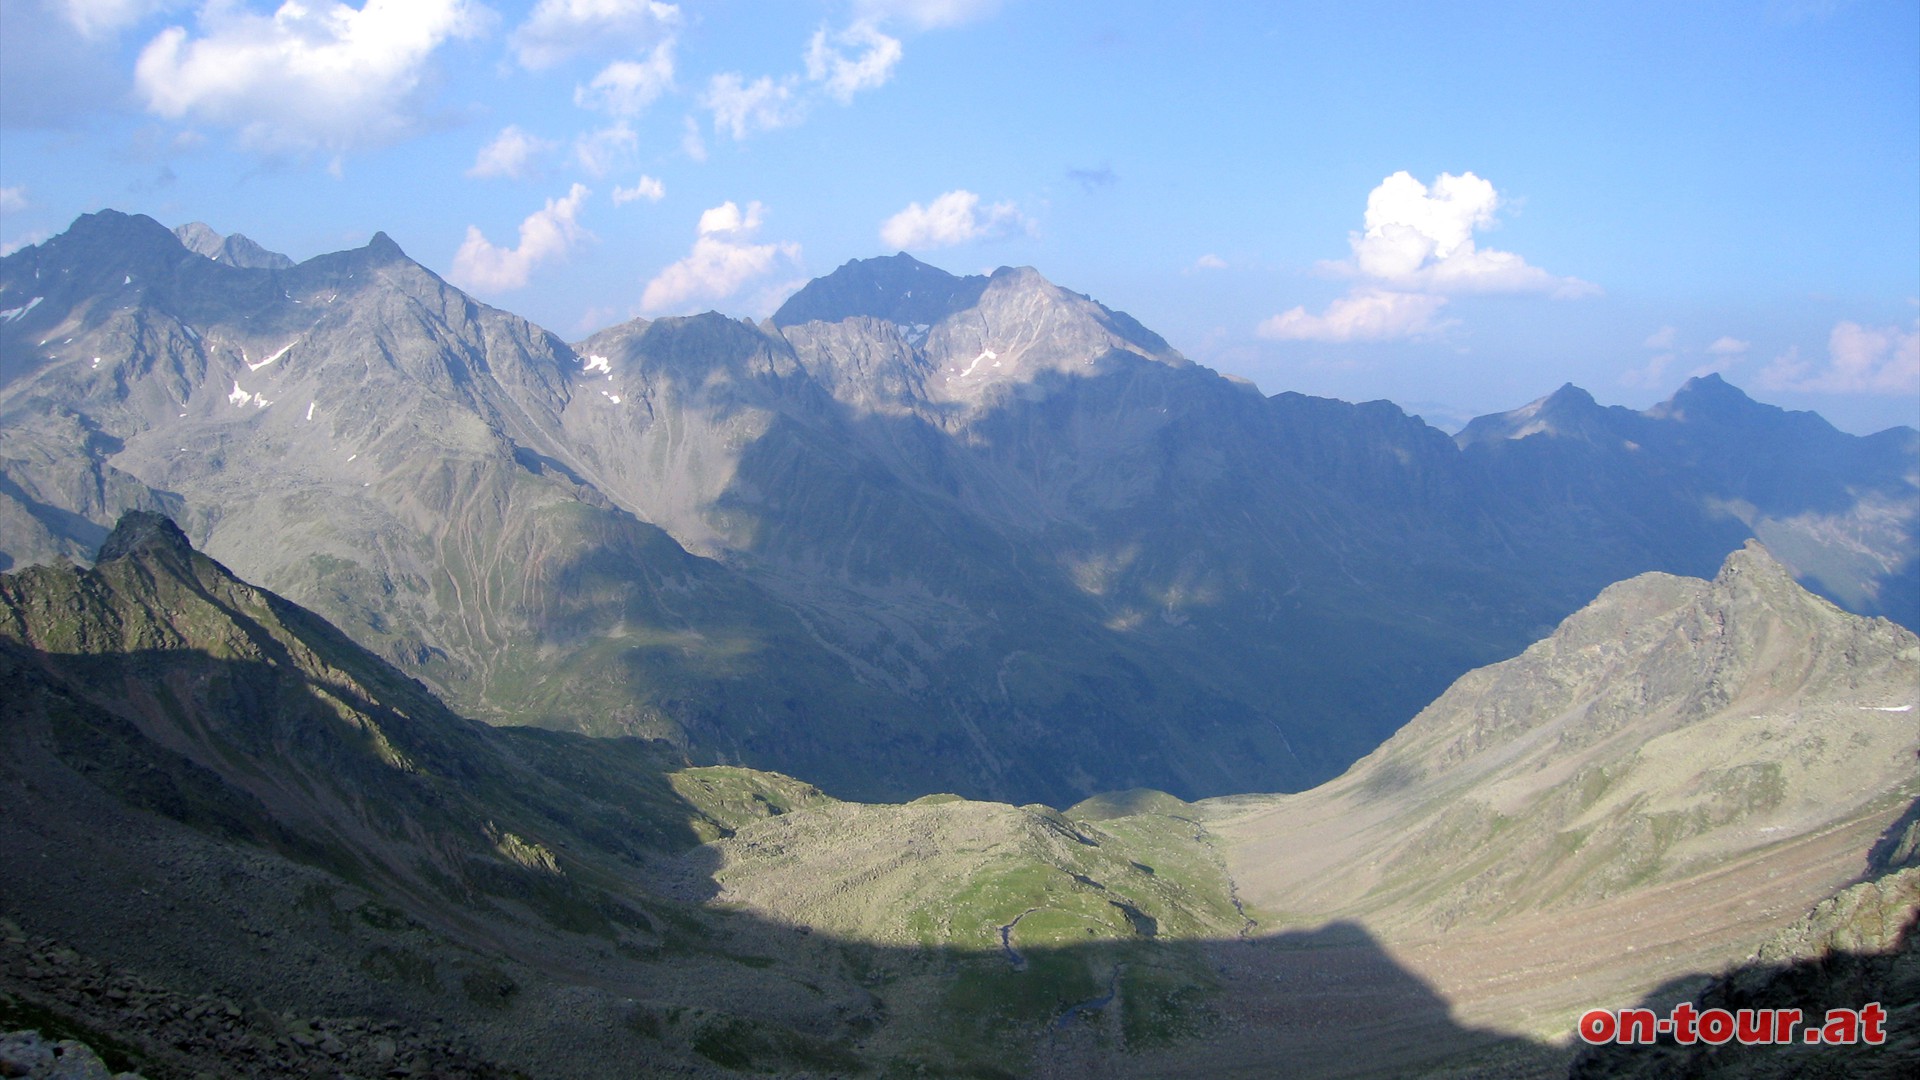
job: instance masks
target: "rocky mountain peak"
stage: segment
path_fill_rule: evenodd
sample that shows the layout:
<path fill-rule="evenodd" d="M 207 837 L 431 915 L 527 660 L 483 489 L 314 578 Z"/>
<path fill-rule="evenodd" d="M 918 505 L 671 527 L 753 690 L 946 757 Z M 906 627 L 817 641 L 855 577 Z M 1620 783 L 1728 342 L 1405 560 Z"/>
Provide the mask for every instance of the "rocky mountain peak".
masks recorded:
<path fill-rule="evenodd" d="M 1758 540 L 1748 539 L 1742 548 L 1731 553 L 1712 582 L 1714 595 L 1727 605 L 1769 611 L 1779 616 L 1798 611 L 1817 617 L 1823 615 L 1837 619 L 1844 618 L 1843 614 L 1829 602 L 1807 591 L 1796 582 L 1790 570 L 1776 559 Z"/>
<path fill-rule="evenodd" d="M 113 530 L 100 547 L 96 561 L 101 562 L 152 553 L 166 554 L 187 559 L 193 553 L 190 541 L 174 522 L 164 514 L 135 510 L 123 514 Z"/>
<path fill-rule="evenodd" d="M 1580 437 L 1594 435 L 1605 423 L 1608 409 L 1599 405 L 1589 392 L 1569 382 L 1550 394 L 1518 409 L 1475 418 L 1456 437 L 1457 444 L 1464 447 L 1475 443 L 1522 439 L 1539 434 Z"/>
<path fill-rule="evenodd" d="M 174 233 L 151 217 L 107 209 L 79 216 L 66 232 L 38 245 L 43 258 L 51 256 L 63 264 L 83 268 L 136 266 L 156 262 L 169 263 L 183 256 L 181 246 Z"/>
<path fill-rule="evenodd" d="M 786 301 L 771 319 L 777 328 L 812 322 L 836 322 L 863 315 L 907 326 L 935 324 L 950 314 L 974 306 L 989 280 L 981 276 L 957 277 L 901 252 L 892 256 L 850 261 L 825 277 L 811 281 Z"/>
<path fill-rule="evenodd" d="M 364 250 L 370 254 L 386 259 L 407 259 L 408 257 L 396 242 L 387 234 L 383 231 L 377 231 L 370 239 Z"/>
<path fill-rule="evenodd" d="M 213 259 L 219 254 L 224 238 L 204 222 L 195 221 L 175 227 L 174 234 L 185 248 Z"/>
<path fill-rule="evenodd" d="M 937 326 L 927 341 L 927 353 L 941 371 L 942 385 L 960 396 L 969 396 L 983 386 L 1005 381 L 1028 382 L 1041 372 L 1084 373 L 1117 353 L 1127 353 L 1183 368 L 1190 363 L 1159 336 L 1124 313 L 1111 310 L 1086 295 L 1057 286 L 1031 267 L 1001 267 L 992 274 L 974 306 Z"/>
<path fill-rule="evenodd" d="M 1670 399 L 1649 409 L 1646 415 L 1658 419 L 1689 420 L 1726 423 L 1745 422 L 1780 416 L 1785 412 L 1777 407 L 1755 402 L 1742 391 L 1726 381 L 1716 372 L 1688 379 Z"/>

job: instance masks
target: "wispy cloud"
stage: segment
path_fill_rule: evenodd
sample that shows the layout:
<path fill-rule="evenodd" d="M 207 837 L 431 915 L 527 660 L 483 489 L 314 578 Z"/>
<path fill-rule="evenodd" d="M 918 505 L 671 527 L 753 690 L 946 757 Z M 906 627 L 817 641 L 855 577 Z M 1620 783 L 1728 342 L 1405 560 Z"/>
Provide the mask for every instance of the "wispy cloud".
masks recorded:
<path fill-rule="evenodd" d="M 674 41 L 668 40 L 655 45 L 641 60 L 621 60 L 610 63 L 588 84 L 576 87 L 574 97 L 576 105 L 624 118 L 637 116 L 674 86 Z"/>
<path fill-rule="evenodd" d="M 1321 315 L 1310 314 L 1300 306 L 1261 322 L 1256 332 L 1269 339 L 1332 342 L 1378 341 L 1413 339 L 1434 336 L 1448 324 L 1436 320 L 1447 299 L 1436 295 L 1363 288 L 1333 301 Z"/>
<path fill-rule="evenodd" d="M 1837 323 L 1829 334 L 1827 363 L 1817 364 L 1802 357 L 1797 347 L 1784 352 L 1759 373 L 1758 383 L 1766 389 L 1827 393 L 1858 393 L 1904 395 L 1920 394 L 1920 322 L 1907 329 L 1895 326 L 1871 327 L 1850 321 Z"/>
<path fill-rule="evenodd" d="M 709 155 L 698 121 L 693 116 L 685 116 L 683 120 L 683 130 L 681 142 L 682 151 L 692 160 L 698 162 L 705 162 Z"/>
<path fill-rule="evenodd" d="M 655 47 L 672 39 L 682 21 L 678 5 L 642 0 L 541 0 L 511 35 L 510 42 L 520 63 L 530 70 L 544 70 L 579 56 L 602 56 Z"/>
<path fill-rule="evenodd" d="M 1722 335 L 1704 347 L 1682 345 L 1678 329 L 1670 325 L 1661 327 L 1645 339 L 1641 345 L 1652 353 L 1645 363 L 1628 369 L 1620 374 L 1617 381 L 1623 386 L 1656 390 L 1670 384 L 1669 372 L 1683 356 L 1705 359 L 1686 370 L 1687 377 L 1697 377 L 1716 372 L 1725 372 L 1743 363 L 1751 348 L 1751 343 L 1728 335 Z"/>
<path fill-rule="evenodd" d="M 695 241 L 689 254 L 663 270 L 645 286 L 641 302 L 642 310 L 655 314 L 682 310 L 692 302 L 716 302 L 733 296 L 748 284 L 762 278 L 785 265 L 796 266 L 800 257 L 800 245 L 791 242 L 761 243 L 752 242 L 765 218 L 765 208 L 758 202 L 750 202 L 744 212 L 732 200 L 704 211 L 698 222 Z"/>
<path fill-rule="evenodd" d="M 547 200 L 544 208 L 527 217 L 519 227 L 519 245 L 512 249 L 501 248 L 488 241 L 477 226 L 469 226 L 464 243 L 455 254 L 449 278 L 461 287 L 486 292 L 502 292 L 526 286 L 536 265 L 564 257 L 573 247 L 590 236 L 577 222 L 579 212 L 590 191 L 576 182 L 564 198 Z"/>
<path fill-rule="evenodd" d="M 626 166 L 634 156 L 638 147 L 638 136 L 624 120 L 607 127 L 584 133 L 576 137 L 574 145 L 574 159 L 581 169 L 596 179 L 604 177 Z"/>
<path fill-rule="evenodd" d="M 555 149 L 557 144 L 530 134 L 516 125 L 510 125 L 500 131 L 496 137 L 478 152 L 474 165 L 467 170 L 468 177 L 483 178 L 503 177 L 522 178 L 528 175 L 539 158 Z"/>
<path fill-rule="evenodd" d="M 884 85 L 892 76 L 893 70 L 903 55 L 900 41 L 881 32 L 870 23 L 860 22 L 832 34 L 822 27 L 810 40 L 805 59 L 807 77 L 810 81 L 821 84 L 826 94 L 842 104 L 849 104 L 857 93 Z"/>
<path fill-rule="evenodd" d="M 0 212 L 13 212 L 25 209 L 28 205 L 25 186 L 18 186 L 0 187 Z"/>
<path fill-rule="evenodd" d="M 737 71 L 711 75 L 698 102 L 711 113 L 714 130 L 740 142 L 753 135 L 799 125 L 823 98 L 848 106 L 858 94 L 887 85 L 904 56 L 902 41 L 889 29 L 927 30 L 953 26 L 986 16 L 998 8 L 998 0 L 854 0 L 852 21 L 840 28 L 820 27 L 809 37 L 801 56 L 801 72 L 753 77 Z M 690 157 L 703 161 L 705 146 L 692 135 L 682 143 Z"/>
<path fill-rule="evenodd" d="M 875 20 L 898 20 L 920 30 L 955 26 L 988 16 L 998 9 L 1001 0 L 856 0 L 855 7 L 862 17 Z"/>
<path fill-rule="evenodd" d="M 184 6 L 177 0 L 57 0 L 57 7 L 63 17 L 83 36 L 97 38 L 117 33 L 152 15 L 169 8 Z"/>
<path fill-rule="evenodd" d="M 1010 200 L 982 208 L 978 194 L 961 189 L 944 193 L 925 205 L 914 202 L 882 223 L 879 234 L 884 243 L 896 249 L 926 249 L 950 246 L 977 240 L 999 238 L 1018 232 L 1031 232 L 1032 224 Z"/>
<path fill-rule="evenodd" d="M 0 243 L 0 258 L 51 238 L 51 233 L 45 230 L 37 230 Z"/>
<path fill-rule="evenodd" d="M 805 115 L 804 105 L 795 98 L 793 78 L 777 81 L 768 75 L 748 83 L 739 73 L 722 73 L 712 77 L 700 102 L 713 113 L 715 129 L 729 133 L 737 142 L 753 134 L 798 124 Z"/>

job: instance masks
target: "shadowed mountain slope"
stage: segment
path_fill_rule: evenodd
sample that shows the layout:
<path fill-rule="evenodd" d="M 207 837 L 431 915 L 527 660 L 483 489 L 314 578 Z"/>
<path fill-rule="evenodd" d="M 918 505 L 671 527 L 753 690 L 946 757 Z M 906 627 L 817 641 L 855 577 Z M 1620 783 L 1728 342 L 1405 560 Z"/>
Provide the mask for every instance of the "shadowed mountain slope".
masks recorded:
<path fill-rule="evenodd" d="M 1920 916 L 1920 871 L 1908 870 L 1887 878 L 1855 886 L 1833 897 L 1762 948 L 1754 957 L 1701 987 L 1696 979 L 1659 989 L 1642 1003 L 1662 1016 L 1678 998 L 1696 1002 L 1699 1009 L 1798 1009 L 1807 1020 L 1795 1034 L 1823 1024 L 1831 1008 L 1857 1010 L 1871 1001 L 1884 1006 L 1886 1042 L 1878 1045 L 1739 1045 L 1710 1046 L 1701 1042 L 1682 1047 L 1669 1036 L 1653 1047 L 1602 1046 L 1584 1049 L 1570 1073 L 1573 1080 L 1684 1075 L 1709 1080 L 1770 1080 L 1819 1076 L 1888 1080 L 1912 1076 L 1920 1066 L 1920 945 L 1915 942 L 1916 919 Z"/>

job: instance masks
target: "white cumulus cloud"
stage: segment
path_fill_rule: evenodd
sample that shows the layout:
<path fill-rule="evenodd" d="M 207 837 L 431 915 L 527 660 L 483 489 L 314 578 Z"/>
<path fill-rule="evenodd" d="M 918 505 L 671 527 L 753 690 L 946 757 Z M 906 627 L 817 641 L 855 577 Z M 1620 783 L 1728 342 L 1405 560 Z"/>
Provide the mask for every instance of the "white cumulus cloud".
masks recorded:
<path fill-rule="evenodd" d="M 576 182 L 564 198 L 547 200 L 545 207 L 524 219 L 519 229 L 519 245 L 513 249 L 501 248 L 488 241 L 477 226 L 469 226 L 465 240 L 455 255 L 449 278 L 461 287 L 486 292 L 501 292 L 526 286 L 536 265 L 563 257 L 588 235 L 576 221 L 579 211 L 590 191 Z"/>
<path fill-rule="evenodd" d="M 168 119 L 188 119 L 235 128 L 249 147 L 266 152 L 340 151 L 391 141 L 414 129 L 419 111 L 415 98 L 428 59 L 447 40 L 477 35 L 489 24 L 490 12 L 468 0 L 369 0 L 359 9 L 343 3 L 302 3 L 290 0 L 265 17 L 227 2 L 209 2 L 199 12 L 197 37 L 179 25 L 162 30 L 142 51 L 135 65 L 135 83 L 149 110 Z"/>
<path fill-rule="evenodd" d="M 529 70 L 544 70 L 580 55 L 600 55 L 653 46 L 671 40 L 682 19 L 677 5 L 644 0 L 540 0 L 526 20 L 511 34 L 511 43 L 521 64 Z"/>
<path fill-rule="evenodd" d="M 674 41 L 668 40 L 658 44 L 641 60 L 620 60 L 609 64 L 599 72 L 589 84 L 576 87 L 574 98 L 576 105 L 601 111 L 619 117 L 636 117 L 673 86 L 675 69 L 673 53 Z"/>
<path fill-rule="evenodd" d="M 1300 306 L 1261 322 L 1257 331 L 1263 337 L 1282 340 L 1305 340 L 1329 342 L 1382 341 L 1433 336 L 1445 326 L 1435 318 L 1448 301 L 1442 296 L 1377 289 L 1361 289 L 1333 301 L 1322 315 L 1313 315 Z"/>
<path fill-rule="evenodd" d="M 1362 232 L 1349 234 L 1350 260 L 1321 264 L 1328 271 L 1360 279 L 1349 292 L 1317 317 L 1299 307 L 1265 321 L 1258 329 L 1263 336 L 1286 339 L 1333 341 L 1386 340 L 1430 336 L 1447 326 L 1433 319 L 1449 296 L 1462 294 L 1541 293 L 1564 299 L 1596 294 L 1598 288 L 1579 279 L 1554 276 L 1513 253 L 1478 246 L 1474 234 L 1494 225 L 1501 198 L 1492 184 L 1472 173 L 1442 174 L 1429 187 L 1402 170 L 1386 178 L 1369 193 Z"/>
<path fill-rule="evenodd" d="M 900 250 L 945 247 L 977 240 L 999 238 L 1017 231 L 1031 231 L 1031 223 L 1009 200 L 981 209 L 978 194 L 962 189 L 944 193 L 925 206 L 916 201 L 881 224 L 880 235 L 886 245 Z"/>
<path fill-rule="evenodd" d="M 1823 367 L 1801 357 L 1797 347 L 1778 357 L 1760 372 L 1758 381 L 1763 388 L 1828 393 L 1866 393 L 1908 395 L 1920 393 L 1920 322 L 1908 329 L 1895 326 L 1869 327 L 1850 321 L 1840 321 L 1831 331 L 1828 343 L 1829 360 Z"/>
<path fill-rule="evenodd" d="M 84 36 L 92 38 L 118 32 L 163 9 L 179 5 L 169 0 L 59 0 L 57 6 L 69 24 Z"/>
<path fill-rule="evenodd" d="M 900 40 L 879 32 L 871 23 L 861 22 L 830 35 L 824 28 L 817 31 L 810 41 L 805 60 L 808 80 L 822 84 L 828 95 L 843 104 L 850 103 L 856 93 L 885 85 L 903 54 Z"/>
<path fill-rule="evenodd" d="M 538 158 L 554 149 L 557 144 L 532 135 L 515 125 L 509 125 L 479 151 L 473 166 L 466 172 L 469 177 L 483 178 L 498 177 L 521 178 L 528 174 Z"/>
<path fill-rule="evenodd" d="M 698 222 L 696 239 L 689 255 L 666 268 L 646 285 L 640 304 L 645 311 L 657 313 L 678 310 L 693 301 L 718 301 L 734 295 L 749 283 L 785 265 L 797 265 L 801 253 L 798 243 L 754 243 L 753 238 L 765 218 L 764 207 L 758 202 L 750 202 L 744 213 L 736 203 L 729 201 L 703 212 Z"/>
<path fill-rule="evenodd" d="M 13 212 L 27 208 L 28 203 L 25 186 L 12 186 L 10 187 L 0 187 L 0 212 Z"/>
<path fill-rule="evenodd" d="M 1385 179 L 1368 196 L 1364 232 L 1350 235 L 1353 262 L 1340 267 L 1389 286 L 1444 293 L 1479 292 L 1543 292 L 1566 298 L 1598 292 L 1590 283 L 1556 276 L 1529 264 L 1518 254 L 1477 247 L 1474 234 L 1493 225 L 1500 198 L 1492 184 L 1470 172 L 1459 175 L 1443 174 L 1429 188 L 1402 170 Z"/>
<path fill-rule="evenodd" d="M 664 185 L 659 179 L 643 174 L 633 187 L 615 187 L 612 192 L 612 202 L 617 207 L 626 203 L 643 199 L 653 202 L 659 202 L 665 195 Z"/>

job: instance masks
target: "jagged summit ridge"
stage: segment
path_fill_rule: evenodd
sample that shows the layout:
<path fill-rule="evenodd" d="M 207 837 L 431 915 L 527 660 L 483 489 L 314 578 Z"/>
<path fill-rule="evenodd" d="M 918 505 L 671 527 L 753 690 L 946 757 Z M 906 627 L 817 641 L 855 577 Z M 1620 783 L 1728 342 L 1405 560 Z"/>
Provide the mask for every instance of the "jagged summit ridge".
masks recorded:
<path fill-rule="evenodd" d="M 196 221 L 176 228 L 173 233 L 187 249 L 217 262 L 238 267 L 257 269 L 287 269 L 296 265 L 295 260 L 283 254 L 266 249 L 244 235 L 237 233 L 224 237 L 204 223 Z"/>

